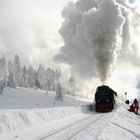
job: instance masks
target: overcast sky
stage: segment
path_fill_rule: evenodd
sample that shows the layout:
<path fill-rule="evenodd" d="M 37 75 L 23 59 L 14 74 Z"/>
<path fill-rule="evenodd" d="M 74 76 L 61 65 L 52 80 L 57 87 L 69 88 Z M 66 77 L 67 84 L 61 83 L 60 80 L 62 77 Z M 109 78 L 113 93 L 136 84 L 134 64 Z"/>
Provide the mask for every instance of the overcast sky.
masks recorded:
<path fill-rule="evenodd" d="M 12 57 L 13 55 L 17 53 L 21 58 L 22 62 L 29 64 L 30 63 L 35 66 L 39 64 L 39 63 L 43 63 L 48 65 L 52 65 L 52 63 L 51 59 L 54 53 L 56 53 L 57 48 L 61 47 L 62 42 L 61 37 L 58 32 L 62 22 L 61 12 L 64 7 L 69 0 L 15 0 L 0 0 L 0 55 L 4 55 L 2 54 L 8 55 L 8 57 Z"/>

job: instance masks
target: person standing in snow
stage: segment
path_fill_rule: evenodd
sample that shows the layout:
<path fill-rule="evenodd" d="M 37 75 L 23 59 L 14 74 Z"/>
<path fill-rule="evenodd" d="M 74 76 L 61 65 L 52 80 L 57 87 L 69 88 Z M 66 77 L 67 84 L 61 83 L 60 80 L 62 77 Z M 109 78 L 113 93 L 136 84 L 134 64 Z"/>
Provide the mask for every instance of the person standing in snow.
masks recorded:
<path fill-rule="evenodd" d="M 127 97 L 127 92 L 125 92 L 125 100 Z"/>
<path fill-rule="evenodd" d="M 133 112 L 137 114 L 138 114 L 138 111 L 139 107 L 137 99 L 135 97 L 135 99 L 130 107 L 129 111 Z"/>
<path fill-rule="evenodd" d="M 129 104 L 129 99 L 127 99 L 127 92 L 125 92 L 125 103 L 128 104 Z"/>

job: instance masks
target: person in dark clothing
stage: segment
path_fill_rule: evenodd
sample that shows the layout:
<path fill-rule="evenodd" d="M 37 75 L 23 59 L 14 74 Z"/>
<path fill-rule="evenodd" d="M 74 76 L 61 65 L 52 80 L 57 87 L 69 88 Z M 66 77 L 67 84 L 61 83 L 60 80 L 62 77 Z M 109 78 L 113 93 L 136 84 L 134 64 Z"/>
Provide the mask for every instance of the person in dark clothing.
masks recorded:
<path fill-rule="evenodd" d="M 138 106 L 138 101 L 139 100 L 135 99 L 130 107 L 129 111 L 133 112 L 137 114 L 138 114 L 139 104 Z"/>

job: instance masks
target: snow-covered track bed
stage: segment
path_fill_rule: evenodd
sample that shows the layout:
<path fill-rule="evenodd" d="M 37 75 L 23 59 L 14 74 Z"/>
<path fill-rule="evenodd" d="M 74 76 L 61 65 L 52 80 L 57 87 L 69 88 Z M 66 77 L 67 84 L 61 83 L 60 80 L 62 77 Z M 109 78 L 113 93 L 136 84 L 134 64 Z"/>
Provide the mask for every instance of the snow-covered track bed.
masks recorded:
<path fill-rule="evenodd" d="M 57 139 L 62 140 L 68 140 L 72 139 L 81 132 L 88 128 L 92 125 L 94 125 L 97 121 L 102 120 L 102 119 L 104 116 L 104 114 L 99 114 L 97 115 L 91 115 L 83 119 L 79 120 L 76 122 L 65 127 L 50 134 L 40 139 L 41 140 L 59 140 Z"/>
<path fill-rule="evenodd" d="M 86 140 L 98 140 L 102 132 L 106 127 L 110 121 L 111 118 L 114 113 L 115 112 L 109 112 L 111 113 L 100 114 L 100 117 L 94 121 L 87 127 L 81 131 L 76 135 L 69 140 L 81 140 L 79 139 Z"/>

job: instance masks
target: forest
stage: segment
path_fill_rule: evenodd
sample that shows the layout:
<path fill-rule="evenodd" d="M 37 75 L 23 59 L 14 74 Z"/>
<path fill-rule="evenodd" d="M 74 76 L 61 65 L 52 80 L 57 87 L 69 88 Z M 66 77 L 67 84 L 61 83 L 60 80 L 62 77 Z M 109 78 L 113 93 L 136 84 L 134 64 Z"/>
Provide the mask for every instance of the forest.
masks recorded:
<path fill-rule="evenodd" d="M 45 66 L 41 64 L 40 63 L 38 67 L 36 70 L 31 66 L 33 65 L 26 66 L 21 64 L 20 57 L 16 54 L 13 58 L 12 60 L 7 60 L 5 56 L 3 55 L 0 59 L 0 92 L 2 95 L 3 90 L 5 87 L 9 87 L 13 88 L 20 87 L 31 88 L 40 89 L 48 91 L 55 91 L 59 88 L 61 87 L 61 90 L 65 93 L 69 94 L 73 94 L 72 88 L 73 89 L 74 89 L 75 83 L 74 84 L 74 79 L 73 77 L 69 77 L 67 81 L 66 79 L 66 82 L 69 88 L 64 88 L 59 81 L 60 81 L 62 75 L 61 70 L 56 68 L 54 69 L 47 67 L 49 68 L 45 68 Z"/>

